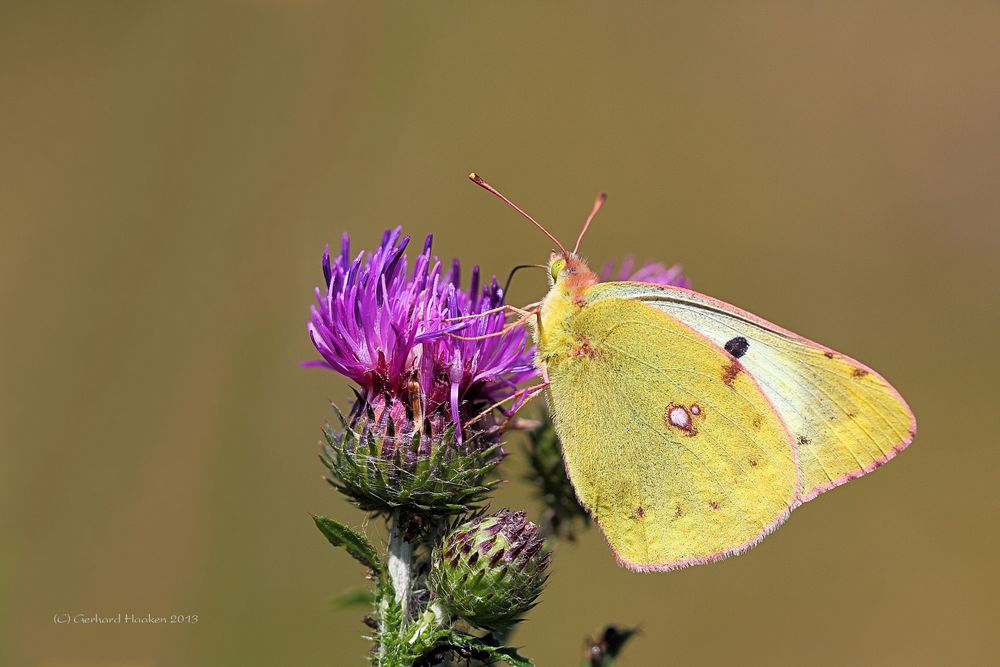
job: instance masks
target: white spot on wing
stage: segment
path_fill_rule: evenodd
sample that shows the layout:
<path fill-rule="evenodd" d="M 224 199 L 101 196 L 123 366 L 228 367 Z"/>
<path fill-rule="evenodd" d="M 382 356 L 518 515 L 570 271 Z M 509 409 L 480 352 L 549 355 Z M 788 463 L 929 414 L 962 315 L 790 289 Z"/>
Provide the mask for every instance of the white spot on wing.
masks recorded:
<path fill-rule="evenodd" d="M 672 425 L 682 429 L 687 429 L 690 423 L 690 417 L 686 409 L 681 406 L 675 406 L 669 410 L 669 419 Z"/>

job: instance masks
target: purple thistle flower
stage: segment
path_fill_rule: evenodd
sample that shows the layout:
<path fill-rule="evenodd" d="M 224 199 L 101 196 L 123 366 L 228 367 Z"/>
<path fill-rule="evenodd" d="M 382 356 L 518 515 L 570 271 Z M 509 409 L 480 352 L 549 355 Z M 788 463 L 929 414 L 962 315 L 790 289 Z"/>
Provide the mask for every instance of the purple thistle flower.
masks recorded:
<path fill-rule="evenodd" d="M 517 383 L 533 375 L 530 352 L 525 349 L 526 332 L 521 328 L 500 336 L 471 341 L 456 338 L 449 333 L 472 337 L 501 332 L 507 319 L 504 312 L 458 321 L 453 318 L 481 313 L 503 305 L 503 293 L 495 277 L 480 291 L 478 266 L 473 268 L 469 289 L 460 288 L 460 266 L 456 259 L 446 273 L 439 259 L 431 255 L 432 235 L 428 235 L 421 252 L 414 258 L 411 271 L 406 251 L 409 239 L 399 227 L 384 232 L 380 246 L 370 253 L 361 252 L 352 259 L 348 234 L 344 234 L 340 254 L 332 258 L 327 247 L 323 257 L 324 287 L 316 289 L 317 303 L 312 308 L 308 332 L 322 359 L 306 365 L 327 367 L 349 378 L 361 388 L 361 398 L 370 405 L 382 397 L 413 407 L 418 414 L 429 415 L 448 405 L 451 421 L 460 428 L 462 419 L 472 416 L 467 408 L 482 408 L 515 392 Z"/>
<path fill-rule="evenodd" d="M 647 263 L 636 269 L 636 263 L 633 257 L 625 257 L 616 273 L 613 262 L 607 262 L 599 273 L 600 281 L 632 281 L 653 283 L 685 288 L 691 288 L 690 282 L 683 273 L 680 265 L 675 265 L 668 267 L 661 263 L 655 262 Z"/>

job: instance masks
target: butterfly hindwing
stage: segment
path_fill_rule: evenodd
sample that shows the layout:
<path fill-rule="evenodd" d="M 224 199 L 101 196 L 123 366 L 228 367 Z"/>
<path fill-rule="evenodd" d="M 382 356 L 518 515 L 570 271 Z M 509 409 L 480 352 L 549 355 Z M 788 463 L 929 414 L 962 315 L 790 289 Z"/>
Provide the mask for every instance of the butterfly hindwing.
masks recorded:
<path fill-rule="evenodd" d="M 738 357 L 742 367 L 754 377 L 796 440 L 802 481 L 796 504 L 808 501 L 820 493 L 863 474 L 888 461 L 913 439 L 915 422 L 911 411 L 895 389 L 876 372 L 852 359 L 785 330 L 740 309 L 689 290 L 645 283 L 614 282 L 595 285 L 587 294 L 589 308 L 603 301 L 627 299 L 643 303 L 679 320 Z"/>
<path fill-rule="evenodd" d="M 545 362 L 550 381 L 550 403 L 564 451 L 568 471 L 581 502 L 591 511 L 622 564 L 637 570 L 666 570 L 721 558 L 752 546 L 784 519 L 795 501 L 798 479 L 794 441 L 768 397 L 734 357 L 700 332 L 636 299 L 603 298 L 595 300 L 545 334 L 561 341 Z"/>

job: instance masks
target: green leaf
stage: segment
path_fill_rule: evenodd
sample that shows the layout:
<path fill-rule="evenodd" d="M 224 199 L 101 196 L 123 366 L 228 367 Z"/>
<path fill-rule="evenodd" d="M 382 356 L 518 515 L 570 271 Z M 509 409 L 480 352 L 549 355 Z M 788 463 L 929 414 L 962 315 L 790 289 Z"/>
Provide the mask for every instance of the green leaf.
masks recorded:
<path fill-rule="evenodd" d="M 369 587 L 363 586 L 346 591 L 332 600 L 332 605 L 336 608 L 345 608 L 357 606 L 372 606 L 375 601 L 375 594 Z"/>
<path fill-rule="evenodd" d="M 464 649 L 470 653 L 470 657 L 480 660 L 501 660 L 513 667 L 533 667 L 533 663 L 528 659 L 520 655 L 515 648 L 506 646 L 498 646 L 489 642 L 485 639 L 452 631 L 450 636 L 443 642 L 457 649 Z"/>
<path fill-rule="evenodd" d="M 319 529 L 333 546 L 343 547 L 352 556 L 360 562 L 373 570 L 381 576 L 384 572 L 384 567 L 375 550 L 364 536 L 348 526 L 330 518 L 319 516 L 313 516 L 314 521 Z"/>

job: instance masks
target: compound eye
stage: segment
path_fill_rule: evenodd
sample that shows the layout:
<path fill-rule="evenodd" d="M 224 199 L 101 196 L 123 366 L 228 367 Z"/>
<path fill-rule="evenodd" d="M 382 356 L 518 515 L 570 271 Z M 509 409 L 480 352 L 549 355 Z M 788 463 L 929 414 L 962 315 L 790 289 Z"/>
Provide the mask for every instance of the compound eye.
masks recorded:
<path fill-rule="evenodd" d="M 551 275 L 553 280 L 557 280 L 560 274 L 566 266 L 566 260 L 561 258 L 554 261 L 550 267 Z"/>

